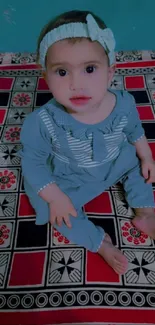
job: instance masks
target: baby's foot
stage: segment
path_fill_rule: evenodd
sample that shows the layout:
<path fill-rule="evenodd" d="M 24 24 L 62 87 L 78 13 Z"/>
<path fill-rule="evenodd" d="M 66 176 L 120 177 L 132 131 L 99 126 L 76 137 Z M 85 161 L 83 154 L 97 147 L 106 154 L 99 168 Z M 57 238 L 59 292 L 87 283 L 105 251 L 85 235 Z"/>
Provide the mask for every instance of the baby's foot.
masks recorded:
<path fill-rule="evenodd" d="M 150 208 L 147 208 L 143 209 L 135 209 L 135 212 L 136 214 L 133 220 L 132 221 L 133 225 L 140 231 L 143 232 L 153 239 L 155 239 L 155 216 L 154 209 Z"/>
<path fill-rule="evenodd" d="M 126 257 L 121 253 L 121 251 L 116 248 L 112 243 L 110 236 L 107 233 L 98 252 L 103 258 L 114 270 L 117 274 L 124 274 L 127 270 L 128 265 L 128 261 Z"/>

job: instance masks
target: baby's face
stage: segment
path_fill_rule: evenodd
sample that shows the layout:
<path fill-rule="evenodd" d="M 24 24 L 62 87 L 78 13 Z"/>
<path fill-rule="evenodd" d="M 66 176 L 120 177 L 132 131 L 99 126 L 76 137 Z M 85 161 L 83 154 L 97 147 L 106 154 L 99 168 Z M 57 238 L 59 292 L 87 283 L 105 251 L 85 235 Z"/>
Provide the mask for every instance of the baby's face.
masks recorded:
<path fill-rule="evenodd" d="M 108 66 L 108 58 L 102 46 L 97 42 L 92 42 L 86 39 L 82 39 L 73 43 L 66 40 L 59 41 L 50 47 L 47 53 L 47 68 L 45 73 L 45 77 L 50 90 L 56 100 L 66 108 L 70 113 L 81 113 L 93 111 L 100 105 L 106 93 L 109 86 L 110 86 L 114 71 L 114 68 Z"/>

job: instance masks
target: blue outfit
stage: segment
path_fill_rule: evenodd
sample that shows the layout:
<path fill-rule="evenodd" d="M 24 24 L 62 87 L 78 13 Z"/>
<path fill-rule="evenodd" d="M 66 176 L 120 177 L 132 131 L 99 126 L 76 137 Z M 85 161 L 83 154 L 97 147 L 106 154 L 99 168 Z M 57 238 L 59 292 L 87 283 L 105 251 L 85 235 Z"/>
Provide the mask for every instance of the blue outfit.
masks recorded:
<path fill-rule="evenodd" d="M 152 185 L 146 184 L 144 179 L 141 174 L 139 160 L 136 155 L 135 145 L 131 144 L 137 141 L 145 135 L 139 118 L 134 99 L 127 91 L 112 91 L 116 97 L 116 104 L 113 110 L 109 116 L 101 122 L 93 125 L 82 123 L 76 120 L 69 114 L 65 110 L 62 106 L 53 99 L 46 104 L 29 115 L 24 122 L 21 134 L 21 140 L 23 148 L 20 153 L 25 186 L 25 190 L 36 213 L 36 225 L 48 223 L 49 219 L 49 209 L 48 204 L 37 194 L 49 184 L 55 182 L 60 188 L 71 200 L 78 213 L 78 217 L 70 217 L 72 228 L 70 229 L 64 224 L 60 227 L 55 224 L 55 228 L 71 241 L 86 248 L 91 251 L 97 252 L 104 238 L 104 230 L 100 227 L 95 226 L 87 217 L 82 209 L 83 205 L 102 193 L 106 189 L 119 181 L 123 184 L 128 204 L 133 208 L 144 207 L 154 207 L 154 203 Z"/>

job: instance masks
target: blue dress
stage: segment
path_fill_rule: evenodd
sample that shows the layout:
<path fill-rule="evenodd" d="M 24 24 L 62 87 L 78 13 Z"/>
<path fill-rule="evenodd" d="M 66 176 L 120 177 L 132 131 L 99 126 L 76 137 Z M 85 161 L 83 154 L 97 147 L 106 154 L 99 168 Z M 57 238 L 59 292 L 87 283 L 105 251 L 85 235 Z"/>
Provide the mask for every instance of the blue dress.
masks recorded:
<path fill-rule="evenodd" d="M 119 181 L 123 184 L 128 204 L 133 208 L 144 207 L 154 207 L 154 203 L 152 185 L 146 184 L 144 179 L 141 174 L 139 161 L 136 155 L 136 150 L 133 144 L 144 136 L 144 130 L 141 124 L 134 99 L 127 91 L 112 91 L 116 97 L 116 104 L 113 110 L 109 116 L 101 122 L 93 125 L 83 123 L 76 120 L 69 114 L 65 110 L 62 106 L 53 99 L 39 109 L 36 110 L 25 119 L 22 129 L 21 136 L 21 141 L 23 148 L 20 153 L 22 165 L 22 170 L 24 178 L 25 190 L 36 213 L 36 224 L 46 224 L 49 220 L 49 211 L 48 204 L 39 197 L 38 193 L 49 184 L 54 182 L 60 187 L 63 192 L 69 196 L 78 213 L 78 218 L 71 217 L 72 228 L 69 230 L 63 222 L 62 227 L 55 226 L 63 235 L 76 244 L 81 245 L 94 252 L 98 251 L 104 237 L 104 230 L 96 226 L 89 220 L 82 210 L 82 206 L 100 194 L 106 189 Z"/>

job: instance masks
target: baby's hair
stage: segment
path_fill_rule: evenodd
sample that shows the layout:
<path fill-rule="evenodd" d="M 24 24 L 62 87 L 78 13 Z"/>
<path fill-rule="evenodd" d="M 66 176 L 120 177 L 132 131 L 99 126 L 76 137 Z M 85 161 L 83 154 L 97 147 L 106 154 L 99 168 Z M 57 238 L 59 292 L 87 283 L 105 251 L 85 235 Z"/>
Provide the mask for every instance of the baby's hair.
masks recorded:
<path fill-rule="evenodd" d="M 87 23 L 86 18 L 87 15 L 90 14 L 94 17 L 98 25 L 101 29 L 103 29 L 107 28 L 107 27 L 100 17 L 96 16 L 95 14 L 90 11 L 86 11 L 74 10 L 73 11 L 69 11 L 62 14 L 58 16 L 54 19 L 48 22 L 50 23 L 46 24 L 42 30 L 38 39 L 37 46 L 37 62 L 39 62 L 39 52 L 40 44 L 45 35 L 53 29 L 65 24 L 79 22 L 83 23 Z M 79 38 L 72 38 L 68 40 L 73 43 L 74 43 L 77 41 L 79 41 L 84 38 L 77 37 Z"/>

